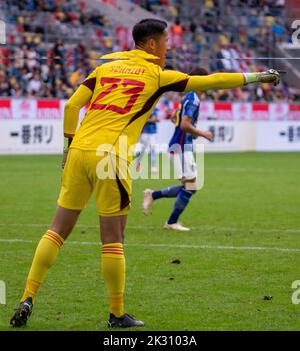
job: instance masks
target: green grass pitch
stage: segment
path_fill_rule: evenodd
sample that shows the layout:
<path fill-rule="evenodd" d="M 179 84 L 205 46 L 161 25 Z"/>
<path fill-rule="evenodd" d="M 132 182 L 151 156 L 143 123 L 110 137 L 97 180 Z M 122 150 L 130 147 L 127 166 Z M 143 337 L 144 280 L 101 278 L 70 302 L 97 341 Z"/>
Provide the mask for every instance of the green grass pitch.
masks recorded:
<path fill-rule="evenodd" d="M 292 282 L 300 279 L 300 185 L 300 153 L 226 153 L 205 155 L 205 186 L 192 199 L 182 218 L 183 223 L 193 229 L 188 233 L 164 231 L 163 225 L 173 206 L 173 199 L 164 199 L 154 203 L 152 214 L 145 218 L 141 212 L 142 190 L 149 187 L 158 189 L 174 183 L 167 180 L 138 180 L 134 182 L 132 209 L 129 215 L 125 248 L 127 269 L 126 292 L 126 311 L 145 321 L 146 325 L 142 330 L 300 330 L 300 305 L 292 304 Z M 59 188 L 61 172 L 59 156 L 1 156 L 0 161 L 0 279 L 6 283 L 6 304 L 0 305 L 0 330 L 10 330 L 9 320 L 18 303 L 37 243 L 53 216 Z M 106 324 L 108 313 L 106 291 L 100 272 L 100 247 L 97 215 L 93 199 L 81 216 L 78 225 L 62 249 L 39 292 L 36 304 L 26 330 L 107 330 Z M 174 259 L 180 259 L 180 264 L 169 263 Z M 263 296 L 272 296 L 271 300 L 265 300 Z"/>

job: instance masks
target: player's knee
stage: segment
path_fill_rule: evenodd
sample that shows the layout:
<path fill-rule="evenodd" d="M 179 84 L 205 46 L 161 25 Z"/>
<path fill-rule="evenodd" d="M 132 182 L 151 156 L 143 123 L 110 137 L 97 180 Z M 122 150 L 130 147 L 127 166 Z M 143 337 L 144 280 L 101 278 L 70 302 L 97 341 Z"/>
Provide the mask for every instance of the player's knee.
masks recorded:
<path fill-rule="evenodd" d="M 63 239 L 67 239 L 67 238 L 72 231 L 76 223 L 81 211 L 77 210 L 72 210 L 66 209 L 58 205 L 55 216 L 50 227 L 50 229 L 57 233 L 63 237 Z"/>
<path fill-rule="evenodd" d="M 195 193 L 196 193 L 198 189 L 197 188 L 196 178 L 194 179 L 186 181 L 188 180 L 186 180 L 183 184 L 185 190 L 189 191 L 194 194 Z"/>
<path fill-rule="evenodd" d="M 100 216 L 100 226 L 101 240 L 102 244 L 117 243 L 124 243 L 124 237 L 126 222 L 127 215 L 123 215 L 119 216 Z"/>
<path fill-rule="evenodd" d="M 197 189 L 190 189 L 185 187 L 183 188 L 193 194 L 195 194 L 197 191 Z"/>

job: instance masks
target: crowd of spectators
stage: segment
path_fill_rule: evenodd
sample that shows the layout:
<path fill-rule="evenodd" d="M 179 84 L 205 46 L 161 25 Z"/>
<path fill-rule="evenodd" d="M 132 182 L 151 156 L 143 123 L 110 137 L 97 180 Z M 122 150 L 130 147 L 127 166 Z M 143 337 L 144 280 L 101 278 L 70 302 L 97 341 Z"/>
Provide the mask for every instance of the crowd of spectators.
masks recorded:
<path fill-rule="evenodd" d="M 268 59 L 258 61 L 249 58 L 254 57 L 270 57 L 275 56 L 274 49 L 277 43 L 291 41 L 291 26 L 285 15 L 285 0 L 150 0 L 130 0 L 166 19 L 171 23 L 170 34 L 170 63 L 174 68 L 187 71 L 198 65 L 203 66 L 211 72 L 222 71 L 233 72 L 262 71 L 277 64 Z M 278 87 L 266 86 L 258 88 L 249 87 L 235 91 L 217 92 L 209 97 L 215 100 L 228 100 L 236 98 L 245 101 L 291 101 L 296 98 L 300 99 L 296 90 L 291 90 L 284 82 Z"/>
<path fill-rule="evenodd" d="M 99 64 L 99 54 L 111 51 L 130 49 L 132 44 L 130 30 L 116 22 L 114 23 L 99 12 L 90 11 L 83 0 L 25 0 L 21 2 L 16 0 L 0 0 L 0 5 L 4 10 L 8 26 L 7 45 L 0 45 L 0 96 L 15 96 L 68 98 L 89 72 Z M 250 59 L 254 52 L 260 55 L 270 55 L 270 40 L 282 41 L 287 40 L 288 31 L 282 15 L 285 0 L 232 0 L 228 1 L 214 0 L 132 0 L 130 1 L 166 18 L 170 24 L 170 44 L 171 48 L 168 58 L 168 66 L 187 72 L 197 65 L 203 66 L 212 72 L 221 71 L 233 71 L 238 72 L 263 70 L 268 62 L 258 63 Z M 243 101 L 289 101 L 292 97 L 290 89 L 283 83 L 278 87 L 267 86 L 256 88 L 246 88 L 229 91 L 214 92 L 207 96 L 208 99 L 223 101 L 237 98 Z"/>
<path fill-rule="evenodd" d="M 9 49 L 0 49 L 0 57 L 0 83 L 0 96 L 13 96 L 18 97 L 22 96 L 33 97 L 37 96 L 42 97 L 68 98 L 76 87 L 89 72 L 91 68 L 90 64 L 87 58 L 88 55 L 84 46 L 79 44 L 71 49 L 66 49 L 62 40 L 59 40 L 48 49 L 43 43 L 28 43 L 24 44 L 20 47 L 14 46 Z"/>
<path fill-rule="evenodd" d="M 99 64 L 97 51 L 101 53 L 105 53 L 115 49 L 121 39 L 122 27 L 115 27 L 109 23 L 108 19 L 99 12 L 88 10 L 83 1 L 67 0 L 27 0 L 23 1 L 7 0 L 0 0 L 0 8 L 6 20 L 7 30 L 7 45 L 0 45 L 0 96 L 12 96 L 68 98 L 91 70 Z M 113 33 L 118 39 L 114 43 L 112 39 Z"/>

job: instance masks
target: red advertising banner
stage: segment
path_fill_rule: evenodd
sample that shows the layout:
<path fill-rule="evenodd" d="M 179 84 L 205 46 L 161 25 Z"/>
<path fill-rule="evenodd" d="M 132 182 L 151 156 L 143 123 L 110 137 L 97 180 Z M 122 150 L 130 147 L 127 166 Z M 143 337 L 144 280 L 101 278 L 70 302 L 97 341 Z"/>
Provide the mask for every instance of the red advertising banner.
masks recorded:
<path fill-rule="evenodd" d="M 37 100 L 37 119 L 60 119 L 62 118 L 61 114 L 60 105 L 60 100 Z"/>
<path fill-rule="evenodd" d="M 269 104 L 265 103 L 236 102 L 232 103 L 228 102 L 219 102 L 201 101 L 200 105 L 199 120 L 214 120 L 229 121 L 233 120 L 240 121 L 300 121 L 300 104 L 274 103 Z M 30 120 L 34 119 L 43 120 L 63 120 L 64 107 L 67 100 L 46 100 L 24 99 L 18 99 L 0 98 L 0 120 L 5 120 L 9 119 L 18 120 Z M 157 106 L 160 120 L 168 118 L 170 110 L 175 111 L 180 107 L 179 102 L 175 101 L 169 101 L 162 97 Z M 80 118 L 82 119 L 88 106 L 87 106 L 80 111 Z"/>
<path fill-rule="evenodd" d="M 270 119 L 269 110 L 269 104 L 252 103 L 252 120 L 266 120 Z"/>
<path fill-rule="evenodd" d="M 9 99 L 0 99 L 0 120 L 3 119 L 12 119 L 13 117 L 11 106 L 11 100 Z"/>
<path fill-rule="evenodd" d="M 232 104 L 230 103 L 215 103 L 214 106 L 214 108 L 216 119 L 221 120 L 232 120 L 233 118 L 232 108 Z"/>

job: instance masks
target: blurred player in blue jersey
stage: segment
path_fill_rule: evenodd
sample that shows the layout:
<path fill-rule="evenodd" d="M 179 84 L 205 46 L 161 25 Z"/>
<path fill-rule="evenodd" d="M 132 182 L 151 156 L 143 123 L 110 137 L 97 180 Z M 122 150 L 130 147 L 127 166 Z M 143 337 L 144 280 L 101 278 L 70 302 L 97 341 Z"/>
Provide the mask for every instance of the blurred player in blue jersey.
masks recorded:
<path fill-rule="evenodd" d="M 141 167 L 141 161 L 144 154 L 147 149 L 151 150 L 150 151 L 151 159 L 151 172 L 156 173 L 158 172 L 157 163 L 157 153 L 156 136 L 157 132 L 158 112 L 157 106 L 153 111 L 149 119 L 143 128 L 141 136 L 139 141 L 141 144 L 141 151 L 137 154 L 136 165 L 136 171 L 140 173 Z"/>
<path fill-rule="evenodd" d="M 202 137 L 212 141 L 212 134 L 208 131 L 202 131 L 196 128 L 199 114 L 201 92 L 193 92 L 186 93 L 183 99 L 179 110 L 176 115 L 176 125 L 174 133 L 169 143 L 169 151 L 173 161 L 177 178 L 181 181 L 181 185 L 177 185 L 171 186 L 165 189 L 155 191 L 151 189 L 145 189 L 143 197 L 143 210 L 146 215 L 149 213 L 153 201 L 162 198 L 176 198 L 173 210 L 164 228 L 173 230 L 186 231 L 191 230 L 178 222 L 179 217 L 182 213 L 188 204 L 192 195 L 197 191 L 196 180 L 197 182 L 197 170 L 193 152 L 193 138 Z M 202 68 L 196 68 L 189 75 L 208 75 L 208 72 Z"/>

